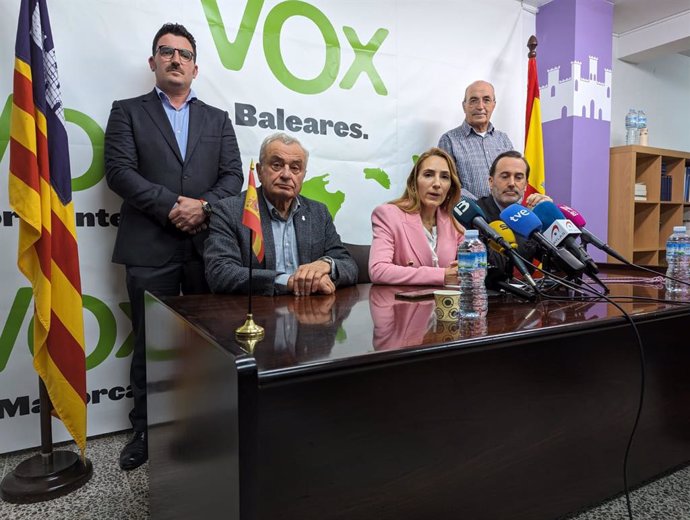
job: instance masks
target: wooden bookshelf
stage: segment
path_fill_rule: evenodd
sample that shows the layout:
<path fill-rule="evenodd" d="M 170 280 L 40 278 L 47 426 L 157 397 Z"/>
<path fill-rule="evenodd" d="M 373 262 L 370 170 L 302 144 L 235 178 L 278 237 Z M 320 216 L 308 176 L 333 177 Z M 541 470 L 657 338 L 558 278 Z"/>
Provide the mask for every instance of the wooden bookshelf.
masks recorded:
<path fill-rule="evenodd" d="M 651 265 L 665 265 L 665 243 L 674 226 L 683 224 L 683 209 L 690 204 L 683 201 L 686 166 L 690 166 L 690 153 L 636 145 L 629 145 L 610 148 L 610 155 L 608 243 L 626 258 L 638 264 Z M 672 180 L 671 201 L 661 201 L 661 182 L 662 164 Z M 634 200 L 635 183 L 644 183 L 647 188 L 647 197 L 645 201 Z M 616 262 L 614 258 L 609 257 L 609 262 Z"/>

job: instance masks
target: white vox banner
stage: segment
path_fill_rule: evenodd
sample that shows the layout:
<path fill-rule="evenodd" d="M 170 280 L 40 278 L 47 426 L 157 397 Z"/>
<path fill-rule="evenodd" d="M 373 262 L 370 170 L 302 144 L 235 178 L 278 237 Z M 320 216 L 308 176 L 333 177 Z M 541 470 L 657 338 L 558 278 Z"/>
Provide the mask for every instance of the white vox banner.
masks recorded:
<path fill-rule="evenodd" d="M 197 39 L 199 75 L 192 86 L 201 100 L 226 110 L 235 126 L 245 171 L 251 159 L 257 160 L 261 140 L 278 129 L 299 137 L 311 154 L 303 194 L 327 203 L 344 242 L 370 243 L 370 213 L 376 205 L 399 196 L 415 156 L 436 143 L 443 132 L 460 124 L 464 116 L 461 106 L 465 85 L 480 78 L 494 83 L 498 104 L 492 120 L 519 148 L 524 139 L 527 36 L 534 30 L 535 16 L 524 12 L 516 0 L 432 0 L 418 3 L 405 0 L 145 0 L 48 0 L 68 130 L 81 265 L 87 350 L 88 434 L 93 435 L 129 428 L 127 413 L 131 406 L 128 375 L 132 340 L 123 268 L 110 262 L 121 202 L 108 188 L 103 177 L 103 138 L 112 100 L 137 96 L 151 90 L 154 78 L 147 64 L 155 32 L 166 22 L 183 23 Z M 28 283 L 16 269 L 17 220 L 10 210 L 7 193 L 9 123 L 14 51 L 19 2 L 0 2 L 0 174 L 0 275 L 3 281 L 0 304 L 0 453 L 39 445 L 37 377 L 31 364 L 32 301 Z M 67 439 L 66 431 L 56 421 L 53 434 L 56 441 Z"/>

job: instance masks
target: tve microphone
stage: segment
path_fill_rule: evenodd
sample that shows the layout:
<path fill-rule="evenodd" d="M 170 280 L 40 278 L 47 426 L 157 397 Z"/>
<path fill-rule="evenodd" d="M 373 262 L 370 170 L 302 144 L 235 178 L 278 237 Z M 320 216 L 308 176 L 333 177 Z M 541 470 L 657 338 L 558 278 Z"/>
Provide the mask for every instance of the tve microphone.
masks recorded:
<path fill-rule="evenodd" d="M 491 228 L 495 230 L 498 234 L 504 238 L 510 246 L 509 250 L 504 248 L 490 239 L 490 247 L 507 256 L 511 259 L 514 266 L 523 276 L 526 282 L 531 286 L 536 289 L 536 284 L 527 268 L 522 260 L 514 250 L 518 248 L 514 234 L 506 224 L 498 219 L 489 224 Z"/>
<path fill-rule="evenodd" d="M 513 204 L 502 211 L 500 217 L 514 232 L 521 236 L 535 240 L 539 245 L 549 253 L 551 257 L 568 276 L 573 276 L 585 270 L 585 266 L 566 249 L 558 248 L 546 239 L 539 231 L 542 227 L 542 223 L 538 217 L 528 209 L 518 204 Z"/>
<path fill-rule="evenodd" d="M 489 225 L 481 208 L 472 200 L 468 199 L 463 196 L 453 209 L 453 216 L 459 223 L 466 227 L 472 227 L 483 233 L 483 235 L 492 240 L 507 250 L 511 248 L 510 244 Z"/>
<path fill-rule="evenodd" d="M 574 209 L 565 205 L 558 205 L 558 207 L 568 219 L 569 219 L 578 227 L 581 232 L 581 240 L 585 243 L 590 243 L 599 249 L 605 252 L 611 256 L 624 263 L 630 263 L 625 258 L 596 236 L 585 228 L 586 222 L 582 215 Z"/>
<path fill-rule="evenodd" d="M 599 270 L 597 265 L 585 250 L 576 242 L 574 237 L 581 234 L 580 230 L 569 220 L 565 216 L 556 205 L 549 201 L 542 201 L 535 206 L 533 210 L 542 223 L 542 232 L 547 239 L 555 246 L 564 246 L 581 262 L 586 266 L 586 271 L 589 275 L 598 273 Z"/>

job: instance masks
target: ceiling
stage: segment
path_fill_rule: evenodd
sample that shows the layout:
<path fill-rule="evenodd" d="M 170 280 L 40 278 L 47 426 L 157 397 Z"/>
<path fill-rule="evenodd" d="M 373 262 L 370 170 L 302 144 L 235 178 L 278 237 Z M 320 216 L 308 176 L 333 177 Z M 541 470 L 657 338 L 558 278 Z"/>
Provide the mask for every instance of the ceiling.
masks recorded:
<path fill-rule="evenodd" d="M 690 57 L 690 0 L 609 0 L 614 6 L 613 35 L 618 38 L 618 52 L 616 57 L 633 63 L 637 63 L 670 53 L 680 53 Z M 523 3 L 539 8 L 553 0 L 523 0 Z"/>

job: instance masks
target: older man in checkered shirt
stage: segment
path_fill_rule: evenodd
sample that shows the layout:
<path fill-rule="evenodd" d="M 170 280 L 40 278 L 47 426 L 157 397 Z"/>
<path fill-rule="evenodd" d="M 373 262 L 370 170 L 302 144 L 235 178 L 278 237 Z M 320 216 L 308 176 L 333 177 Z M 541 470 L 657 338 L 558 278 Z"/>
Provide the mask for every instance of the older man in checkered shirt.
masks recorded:
<path fill-rule="evenodd" d="M 454 158 L 462 185 L 463 195 L 475 199 L 490 195 L 488 173 L 491 165 L 496 157 L 503 152 L 514 149 L 510 140 L 506 134 L 494 128 L 490 121 L 491 116 L 496 105 L 494 88 L 489 82 L 479 80 L 474 82 L 467 87 L 462 104 L 465 115 L 465 119 L 461 125 L 445 133 L 439 140 L 439 147 L 445 150 Z"/>

